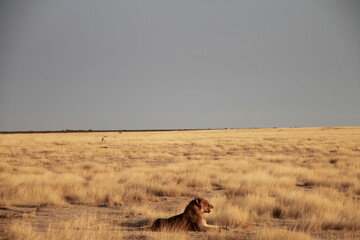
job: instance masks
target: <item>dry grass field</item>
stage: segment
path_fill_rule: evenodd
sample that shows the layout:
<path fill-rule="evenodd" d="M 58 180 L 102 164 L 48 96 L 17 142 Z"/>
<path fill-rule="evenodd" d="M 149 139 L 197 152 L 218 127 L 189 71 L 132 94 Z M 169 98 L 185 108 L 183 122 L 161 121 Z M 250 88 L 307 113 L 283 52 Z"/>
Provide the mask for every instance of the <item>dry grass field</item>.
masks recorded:
<path fill-rule="evenodd" d="M 360 127 L 344 128 L 305 128 L 152 132 L 136 132 L 16 134 L 0 134 L 0 239 L 155 239 L 270 239 L 360 239 Z M 156 218 L 173 216 L 182 212 L 187 204 L 195 195 L 209 200 L 214 206 L 214 212 L 205 216 L 210 224 L 229 226 L 230 231 L 198 233 L 188 232 L 151 232 L 146 229 Z"/>

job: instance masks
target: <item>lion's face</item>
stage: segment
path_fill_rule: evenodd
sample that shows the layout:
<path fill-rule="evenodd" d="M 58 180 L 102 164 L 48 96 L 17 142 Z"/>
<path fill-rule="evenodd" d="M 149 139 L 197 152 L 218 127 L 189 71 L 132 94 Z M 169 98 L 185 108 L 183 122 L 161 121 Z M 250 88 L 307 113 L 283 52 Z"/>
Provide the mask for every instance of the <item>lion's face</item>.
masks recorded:
<path fill-rule="evenodd" d="M 195 200 L 197 205 L 200 207 L 201 207 L 201 211 L 205 213 L 210 213 L 213 208 L 213 207 L 207 200 L 200 198 L 196 198 Z"/>

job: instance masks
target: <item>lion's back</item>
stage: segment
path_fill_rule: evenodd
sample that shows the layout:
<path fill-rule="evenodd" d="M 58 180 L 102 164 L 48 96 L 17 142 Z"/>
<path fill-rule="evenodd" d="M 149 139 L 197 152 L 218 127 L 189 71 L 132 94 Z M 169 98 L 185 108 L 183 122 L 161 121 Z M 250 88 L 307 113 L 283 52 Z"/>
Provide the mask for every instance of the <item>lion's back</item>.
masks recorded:
<path fill-rule="evenodd" d="M 162 218 L 156 219 L 151 228 L 154 231 L 158 231 L 167 230 L 171 231 L 172 230 L 186 230 L 186 228 L 188 224 L 186 219 L 184 217 L 183 219 L 183 214 L 181 214 L 165 219 L 166 218 Z"/>

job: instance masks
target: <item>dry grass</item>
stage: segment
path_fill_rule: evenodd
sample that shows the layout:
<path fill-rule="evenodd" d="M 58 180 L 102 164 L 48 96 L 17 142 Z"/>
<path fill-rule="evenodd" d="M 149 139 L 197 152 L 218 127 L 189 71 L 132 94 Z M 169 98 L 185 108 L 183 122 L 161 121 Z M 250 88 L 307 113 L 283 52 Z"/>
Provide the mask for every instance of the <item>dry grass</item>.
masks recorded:
<path fill-rule="evenodd" d="M 258 240 L 289 240 L 287 239 L 296 240 L 313 240 L 317 238 L 312 237 L 309 235 L 305 233 L 299 232 L 290 231 L 282 229 L 275 229 L 271 228 L 269 229 L 264 229 L 263 231 L 259 231 L 259 232 L 255 239 Z"/>
<path fill-rule="evenodd" d="M 95 216 L 88 216 L 84 215 L 80 218 L 76 218 L 65 221 L 58 222 L 54 224 L 50 224 L 44 232 L 39 232 L 34 229 L 31 225 L 26 223 L 17 221 L 12 224 L 10 228 L 10 237 L 16 240 L 17 239 L 22 240 L 22 239 L 45 240 L 68 239 L 79 239 L 83 240 L 90 239 L 123 239 L 123 234 L 119 231 L 111 231 L 108 226 L 103 223 L 99 222 Z"/>
<path fill-rule="evenodd" d="M 222 130 L 181 132 L 65 133 L 39 134 L 0 134 L 0 206 L 8 208 L 31 207 L 37 208 L 32 218 L 4 218 L 0 219 L 6 235 L 19 239 L 184 239 L 192 238 L 209 239 L 281 239 L 307 239 L 336 237 L 353 239 L 360 234 L 360 127 L 348 128 L 259 129 L 245 130 Z M 180 213 L 191 199 L 198 195 L 207 198 L 215 207 L 213 215 L 206 216 L 209 223 L 228 226 L 233 230 L 229 232 L 200 234 L 192 233 L 153 233 L 136 229 L 150 224 L 156 217 L 167 217 Z M 60 216 L 64 209 L 77 209 L 85 206 L 79 216 L 70 213 Z M 41 208 L 47 211 L 54 210 L 51 214 L 59 217 L 47 222 Z M 94 210 L 91 216 L 89 208 L 104 209 L 110 212 L 104 213 Z M 100 141 L 106 135 L 105 142 Z"/>

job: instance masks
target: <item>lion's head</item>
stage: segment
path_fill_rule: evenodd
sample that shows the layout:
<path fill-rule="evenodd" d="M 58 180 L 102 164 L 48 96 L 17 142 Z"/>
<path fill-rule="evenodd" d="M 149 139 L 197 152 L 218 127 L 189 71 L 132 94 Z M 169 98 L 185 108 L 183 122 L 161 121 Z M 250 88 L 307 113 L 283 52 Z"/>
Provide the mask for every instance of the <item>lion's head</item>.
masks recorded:
<path fill-rule="evenodd" d="M 210 213 L 213 208 L 213 206 L 206 200 L 202 198 L 197 197 L 197 198 L 194 199 L 195 203 L 200 207 L 201 211 L 202 212 L 206 213 Z"/>

